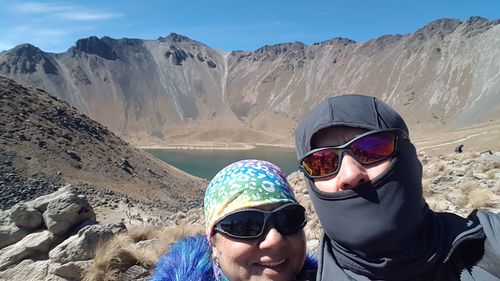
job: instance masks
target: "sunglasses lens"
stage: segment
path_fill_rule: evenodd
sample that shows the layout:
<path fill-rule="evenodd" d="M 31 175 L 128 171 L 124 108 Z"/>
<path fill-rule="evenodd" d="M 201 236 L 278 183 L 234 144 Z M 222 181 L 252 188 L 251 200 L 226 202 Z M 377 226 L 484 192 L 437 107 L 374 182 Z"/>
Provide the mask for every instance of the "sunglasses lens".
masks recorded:
<path fill-rule="evenodd" d="M 280 210 L 275 213 L 275 222 L 276 226 L 280 233 L 284 235 L 288 235 L 293 234 L 304 227 L 306 220 L 305 213 L 305 209 L 299 205 L 291 205 Z"/>
<path fill-rule="evenodd" d="M 265 216 L 263 213 L 256 211 L 242 211 L 230 215 L 223 220 L 218 223 L 218 228 L 224 232 L 232 236 L 237 237 L 255 237 L 259 236 L 262 231 L 264 226 Z"/>
<path fill-rule="evenodd" d="M 321 176 L 333 173 L 337 170 L 339 163 L 338 151 L 333 148 L 331 149 L 326 149 L 318 151 L 310 155 L 303 159 L 301 164 L 307 173 L 311 176 Z"/>
<path fill-rule="evenodd" d="M 363 137 L 353 142 L 350 147 L 353 155 L 359 162 L 363 164 L 367 164 L 375 162 L 386 158 L 390 156 L 394 153 L 396 145 L 396 137 L 394 133 L 388 132 L 384 132 Z"/>
<path fill-rule="evenodd" d="M 392 156 L 396 149 L 396 139 L 397 134 L 391 131 L 387 131 L 383 132 L 376 132 L 361 137 L 355 140 L 347 146 L 322 148 L 306 156 L 300 163 L 307 175 L 311 177 L 322 177 L 334 175 L 339 169 L 340 164 L 339 155 L 339 151 L 350 151 L 352 156 L 354 156 L 359 163 L 364 164 L 369 164 L 386 159 Z"/>

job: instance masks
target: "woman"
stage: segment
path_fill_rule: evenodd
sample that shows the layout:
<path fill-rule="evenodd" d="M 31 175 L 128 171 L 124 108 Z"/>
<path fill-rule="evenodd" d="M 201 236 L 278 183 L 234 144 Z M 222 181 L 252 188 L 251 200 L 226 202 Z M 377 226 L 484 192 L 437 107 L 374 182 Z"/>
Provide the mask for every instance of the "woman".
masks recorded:
<path fill-rule="evenodd" d="M 170 251 L 163 256 L 156 266 L 152 280 L 204 280 L 257 281 L 272 280 L 277 281 L 308 280 L 315 275 L 315 261 L 310 257 L 306 257 L 306 242 L 303 228 L 306 223 L 305 210 L 297 201 L 290 187 L 279 168 L 269 162 L 257 160 L 242 160 L 227 166 L 218 173 L 210 183 L 206 191 L 204 201 L 204 209 L 206 225 L 206 236 L 188 237 L 172 245 Z"/>

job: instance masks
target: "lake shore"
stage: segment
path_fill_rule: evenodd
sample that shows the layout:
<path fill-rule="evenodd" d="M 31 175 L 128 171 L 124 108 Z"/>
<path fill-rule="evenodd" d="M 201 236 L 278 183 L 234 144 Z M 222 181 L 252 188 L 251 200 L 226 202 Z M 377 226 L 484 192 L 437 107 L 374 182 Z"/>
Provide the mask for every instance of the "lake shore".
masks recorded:
<path fill-rule="evenodd" d="M 182 144 L 160 145 L 136 146 L 137 148 L 142 149 L 158 149 L 181 150 L 249 150 L 253 149 L 258 146 L 273 147 L 287 148 L 294 149 L 294 146 L 289 144 L 278 144 L 256 143 L 203 143 L 192 143 L 190 144 Z"/>

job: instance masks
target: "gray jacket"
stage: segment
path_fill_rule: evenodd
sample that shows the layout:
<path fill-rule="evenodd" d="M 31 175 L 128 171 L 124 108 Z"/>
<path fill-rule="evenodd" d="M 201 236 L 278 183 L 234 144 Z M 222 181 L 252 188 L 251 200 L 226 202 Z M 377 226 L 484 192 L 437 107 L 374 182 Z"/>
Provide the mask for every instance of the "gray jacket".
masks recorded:
<path fill-rule="evenodd" d="M 500 280 L 500 214 L 495 214 L 482 211 L 476 211 L 470 214 L 468 218 L 475 224 L 475 227 L 457 235 L 453 242 L 452 246 L 444 260 L 432 269 L 426 280 L 442 280 L 481 281 Z M 317 280 L 337 280 L 341 281 L 348 280 L 372 280 L 368 278 L 343 269 L 339 266 L 331 252 L 330 239 L 325 235 L 322 241 L 318 267 L 318 276 Z M 419 277 L 407 280 L 424 280 Z M 394 276 L 394 280 L 402 280 L 398 276 Z"/>

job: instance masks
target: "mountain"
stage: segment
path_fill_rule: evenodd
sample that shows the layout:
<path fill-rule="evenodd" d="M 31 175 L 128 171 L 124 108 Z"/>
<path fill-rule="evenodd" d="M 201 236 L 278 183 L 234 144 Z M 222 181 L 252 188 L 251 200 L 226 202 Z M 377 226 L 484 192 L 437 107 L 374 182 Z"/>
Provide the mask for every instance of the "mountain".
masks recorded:
<path fill-rule="evenodd" d="M 182 172 L 132 147 L 109 130 L 76 110 L 65 102 L 48 94 L 42 90 L 23 86 L 12 80 L 0 76 L 0 210 L 9 208 L 17 202 L 29 200 L 56 190 L 62 185 L 71 184 L 100 203 L 96 205 L 113 205 L 115 201 L 128 203 L 130 208 L 134 202 L 146 206 L 159 206 L 163 209 L 175 212 L 201 205 L 201 200 L 206 182 Z M 23 71 L 31 69 L 28 63 L 26 67 Z M 41 55 L 39 61 L 46 59 Z"/>
<path fill-rule="evenodd" d="M 45 90 L 64 100 L 134 144 L 160 144 L 194 142 L 217 142 L 276 143 L 293 144 L 293 131 L 297 121 L 305 112 L 328 96 L 350 93 L 360 93 L 381 98 L 396 108 L 405 118 L 414 132 L 458 128 L 498 120 L 500 116 L 500 60 L 500 20 L 490 20 L 478 17 L 472 17 L 464 22 L 454 19 L 442 19 L 431 22 L 415 32 L 403 35 L 386 35 L 363 43 L 344 38 L 335 38 L 311 45 L 296 42 L 264 46 L 254 51 L 238 51 L 228 52 L 217 50 L 184 36 L 173 33 L 155 40 L 99 38 L 93 37 L 78 40 L 74 46 L 64 53 L 46 53 L 28 43 L 0 53 L 0 74 Z"/>

